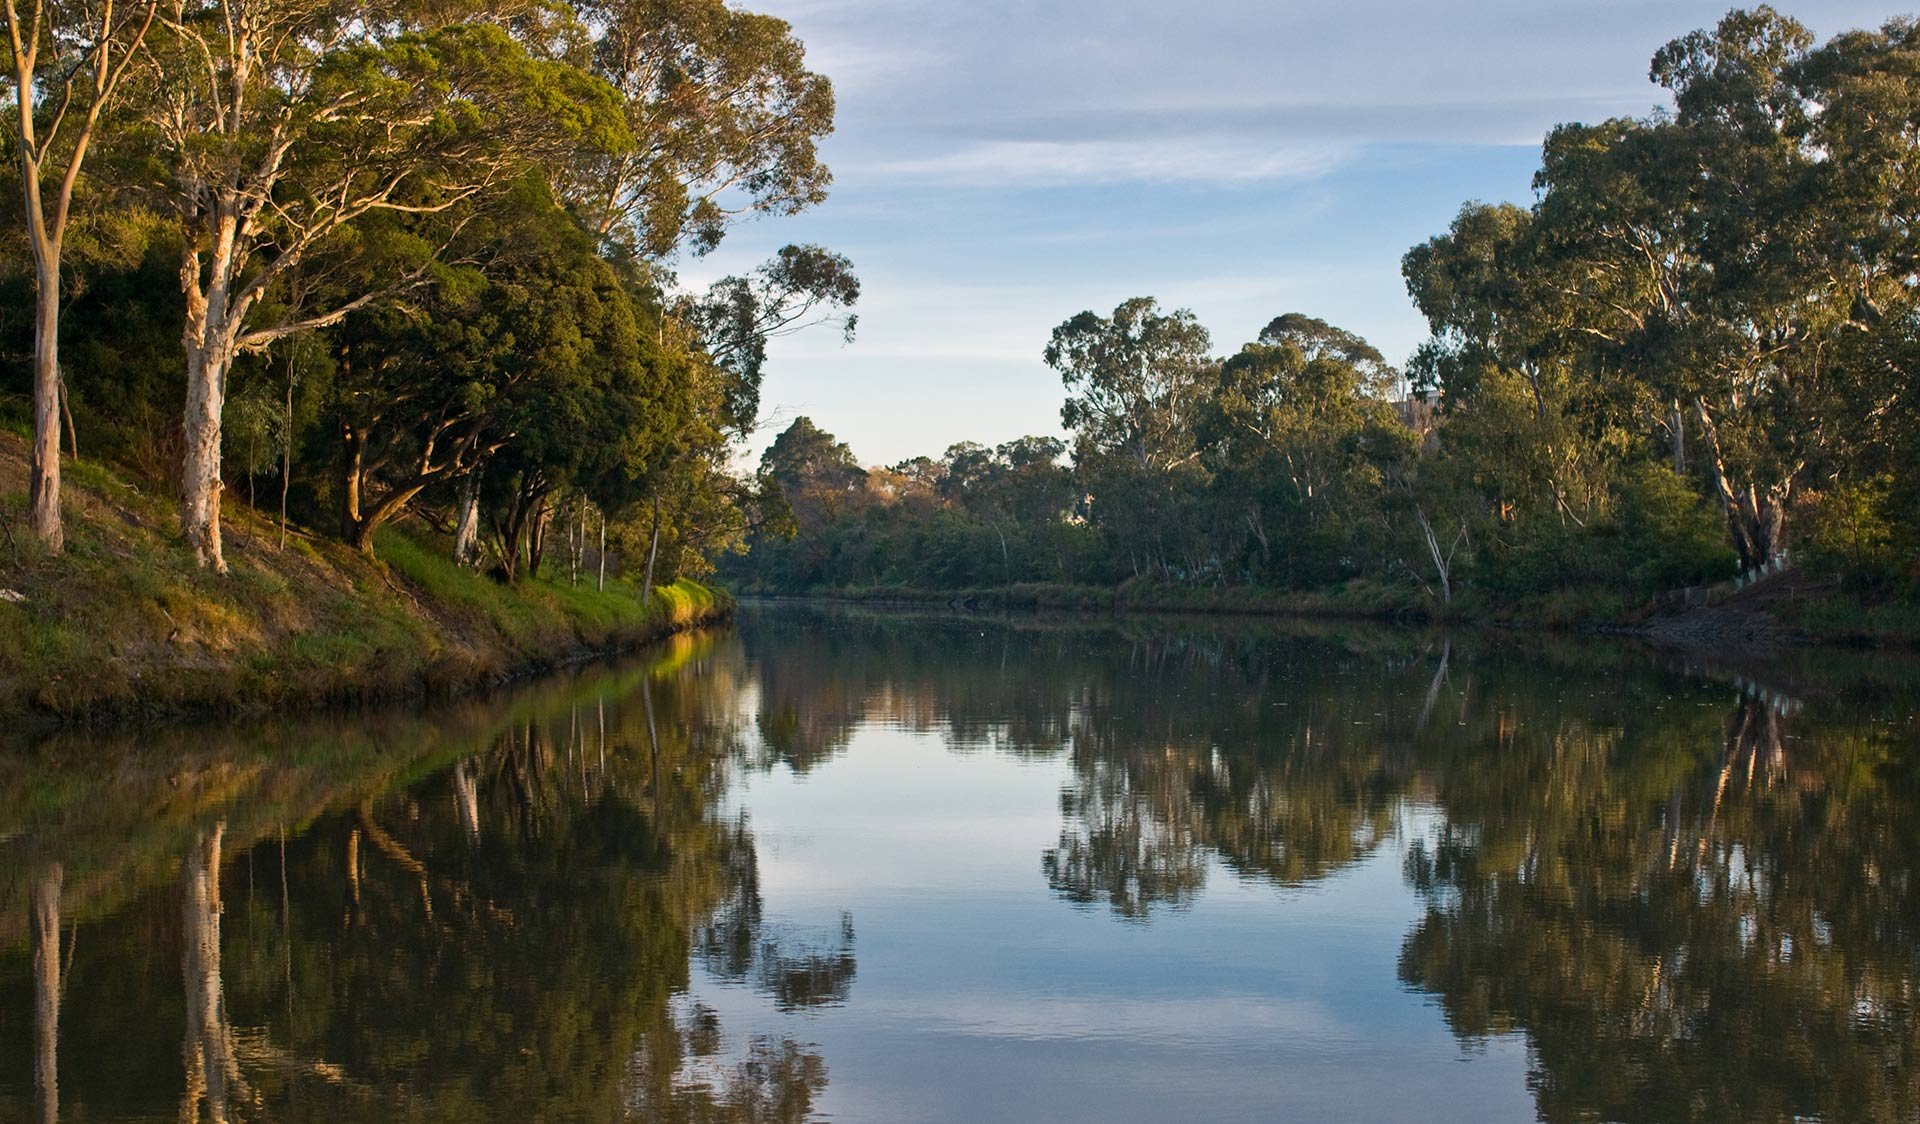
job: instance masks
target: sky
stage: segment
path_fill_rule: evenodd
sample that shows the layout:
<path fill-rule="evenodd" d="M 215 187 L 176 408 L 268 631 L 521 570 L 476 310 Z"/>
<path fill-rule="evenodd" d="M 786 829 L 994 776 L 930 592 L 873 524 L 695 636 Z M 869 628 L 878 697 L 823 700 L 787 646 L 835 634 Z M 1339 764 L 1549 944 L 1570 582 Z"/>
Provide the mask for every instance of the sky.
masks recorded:
<path fill-rule="evenodd" d="M 836 178 L 830 199 L 802 216 L 767 218 L 736 229 L 715 253 L 679 264 L 687 286 L 749 270 L 785 243 L 816 243 L 850 256 L 864 285 L 853 343 L 826 329 L 774 341 L 763 391 L 767 423 L 744 452 L 749 461 L 798 415 L 845 439 L 863 464 L 890 464 L 968 439 L 990 445 L 1028 434 L 1058 434 L 1063 387 L 1040 357 L 1052 328 L 1083 309 L 1106 313 L 1133 295 L 1192 310 L 1211 333 L 1216 354 L 1231 354 L 1277 314 L 1303 311 L 1359 333 L 1399 361 L 1426 336 L 1397 271 L 1403 252 L 1437 233 L 1468 200 L 1529 202 L 1540 140 L 1555 123 L 1649 113 L 1665 94 L 1646 79 L 1650 57 L 1667 40 L 1718 21 L 1727 3 L 1687 0 L 1163 0 L 745 0 L 748 6 L 786 19 L 807 47 L 810 66 L 835 82 L 838 127 L 822 151 Z M 1787 0 L 1779 5 L 1825 38 L 1908 10 L 1852 0 Z"/>

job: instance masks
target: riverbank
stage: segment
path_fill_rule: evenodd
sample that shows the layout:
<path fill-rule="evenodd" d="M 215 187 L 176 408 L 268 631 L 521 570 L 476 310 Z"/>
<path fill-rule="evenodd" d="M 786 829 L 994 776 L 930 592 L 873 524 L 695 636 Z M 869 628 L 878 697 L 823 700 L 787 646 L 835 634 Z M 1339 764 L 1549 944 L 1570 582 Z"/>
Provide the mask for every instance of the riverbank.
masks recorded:
<path fill-rule="evenodd" d="M 454 695 L 587 658 L 620 652 L 729 615 L 732 605 L 726 595 L 687 580 L 661 587 L 650 598 L 625 580 L 527 580 L 511 587 L 452 564 L 444 545 L 422 528 L 384 530 L 371 559 L 334 540 L 279 529 L 241 504 L 229 504 L 225 517 L 230 575 L 199 571 L 175 534 L 172 502 L 92 462 L 70 466 L 65 475 L 66 551 L 49 558 L 25 529 L 25 445 L 11 434 L 0 436 L 0 717 L 88 723 L 143 716 L 309 710 L 328 705 Z"/>
<path fill-rule="evenodd" d="M 1495 604 L 1469 590 L 1444 607 L 1421 589 L 1360 581 L 1317 590 L 1296 591 L 1221 587 L 1182 587 L 1142 584 L 1108 587 L 1037 583 L 948 591 L 885 586 L 835 588 L 807 594 L 798 599 L 842 601 L 869 605 L 936 606 L 973 610 L 1018 610 L 1123 613 L 1168 613 L 1373 620 L 1403 623 L 1485 625 L 1494 627 L 1601 633 L 1639 637 L 1670 646 L 1711 647 L 1757 644 L 1775 647 L 1830 645 L 1860 648 L 1920 649 L 1920 605 L 1900 600 L 1871 601 L 1844 590 L 1837 582 L 1790 571 L 1740 590 L 1729 586 L 1689 591 L 1689 596 L 1638 604 L 1606 591 L 1574 592 L 1512 604 Z M 755 593 L 778 601 L 794 595 Z"/>

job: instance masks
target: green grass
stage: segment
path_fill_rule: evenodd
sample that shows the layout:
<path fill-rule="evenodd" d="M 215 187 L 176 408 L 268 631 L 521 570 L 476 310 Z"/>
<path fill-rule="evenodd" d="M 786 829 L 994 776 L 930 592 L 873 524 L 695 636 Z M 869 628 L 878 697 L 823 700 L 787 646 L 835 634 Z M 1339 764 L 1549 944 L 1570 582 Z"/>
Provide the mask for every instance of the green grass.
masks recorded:
<path fill-rule="evenodd" d="M 0 537 L 0 587 L 20 593 L 24 602 L 0 601 L 0 714 L 95 718 L 138 712 L 305 708 L 336 701 L 451 692 L 539 669 L 587 654 L 629 647 L 728 613 L 726 598 L 687 580 L 661 588 L 649 599 L 628 581 L 610 580 L 604 590 L 547 577 L 507 586 L 452 563 L 445 542 L 418 528 L 389 527 L 380 534 L 371 560 L 332 540 L 296 535 L 281 549 L 276 528 L 235 503 L 227 508 L 229 575 L 199 571 L 175 533 L 172 503 L 91 462 L 75 466 L 66 474 L 67 551 L 48 558 L 24 527 L 23 451 L 12 438 L 0 437 L 0 515 L 13 531 L 11 545 Z"/>

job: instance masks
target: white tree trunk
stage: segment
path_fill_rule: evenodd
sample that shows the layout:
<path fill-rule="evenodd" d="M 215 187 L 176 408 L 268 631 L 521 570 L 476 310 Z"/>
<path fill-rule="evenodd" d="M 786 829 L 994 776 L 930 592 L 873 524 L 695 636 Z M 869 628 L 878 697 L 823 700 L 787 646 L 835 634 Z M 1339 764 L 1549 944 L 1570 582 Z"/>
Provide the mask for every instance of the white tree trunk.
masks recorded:
<path fill-rule="evenodd" d="M 29 494 L 31 528 L 53 555 L 61 552 L 65 541 L 61 516 L 60 415 L 60 375 L 58 363 L 59 246 L 35 236 L 35 347 L 32 389 L 34 429 L 30 461 Z"/>
<path fill-rule="evenodd" d="M 1443 605 L 1451 605 L 1450 568 L 1452 552 L 1443 553 L 1438 544 L 1436 535 L 1424 510 L 1416 506 L 1416 516 L 1432 558 L 1441 588 Z"/>
<path fill-rule="evenodd" d="M 456 529 L 453 553 L 454 560 L 460 565 L 470 567 L 476 564 L 478 557 L 479 503 L 480 474 L 478 470 L 468 474 L 462 484 L 460 512 Z"/>
<path fill-rule="evenodd" d="M 182 482 L 183 501 L 182 527 L 188 546 L 200 566 L 224 573 L 227 569 L 222 548 L 220 520 L 221 474 L 221 432 L 227 357 L 213 355 L 189 341 L 187 360 L 187 383 L 184 428 L 185 448 Z"/>

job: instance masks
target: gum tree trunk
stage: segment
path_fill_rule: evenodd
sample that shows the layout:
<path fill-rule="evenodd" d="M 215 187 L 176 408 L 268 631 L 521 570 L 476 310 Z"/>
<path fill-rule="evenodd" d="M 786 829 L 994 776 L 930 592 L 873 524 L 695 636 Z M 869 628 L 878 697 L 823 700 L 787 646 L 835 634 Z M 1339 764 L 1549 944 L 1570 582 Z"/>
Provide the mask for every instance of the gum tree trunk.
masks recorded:
<path fill-rule="evenodd" d="M 215 223 L 207 285 L 202 284 L 201 253 L 193 239 L 194 231 L 187 230 L 187 248 L 182 255 L 181 282 L 186 301 L 186 323 L 182 338 L 186 355 L 187 381 L 184 428 L 182 531 L 198 564 L 224 574 L 227 568 L 223 553 L 220 522 L 222 421 L 228 370 L 234 354 L 234 325 L 229 300 L 234 248 L 239 225 L 237 216 L 224 206 Z"/>
<path fill-rule="evenodd" d="M 190 347 L 184 425 L 185 448 L 182 482 L 182 531 L 198 565 L 222 573 L 226 572 L 220 523 L 221 473 L 221 430 L 225 391 L 226 363 Z"/>
<path fill-rule="evenodd" d="M 470 567 L 474 565 L 478 556 L 479 508 L 480 474 L 477 469 L 466 477 L 462 485 L 459 519 L 457 523 L 453 551 L 454 560 L 460 565 Z"/>
<path fill-rule="evenodd" d="M 1735 479 L 1727 464 L 1717 425 L 1705 402 L 1701 400 L 1696 407 L 1696 418 L 1715 489 L 1726 517 L 1730 535 L 1744 573 L 1754 573 L 1763 569 L 1786 544 L 1786 506 L 1791 493 L 1791 482 L 1761 485 L 1750 480 L 1744 484 Z"/>
<path fill-rule="evenodd" d="M 58 241 L 47 237 L 41 229 L 32 232 L 35 264 L 35 347 L 32 386 L 34 425 L 30 462 L 29 484 L 30 528 L 55 555 L 63 550 L 64 536 L 61 516 L 60 415 L 61 386 L 58 359 L 60 248 Z"/>
<path fill-rule="evenodd" d="M 112 2 L 94 10 L 54 8 L 46 0 L 8 1 L 3 14 L 11 49 L 13 125 L 6 131 L 19 173 L 26 231 L 35 268 L 35 351 L 32 375 L 34 435 L 29 461 L 29 516 L 32 530 L 55 555 L 64 547 L 60 500 L 59 427 L 64 403 L 58 356 L 59 305 L 63 242 L 76 186 L 98 126 L 158 12 L 157 0 L 131 3 L 117 11 Z"/>

